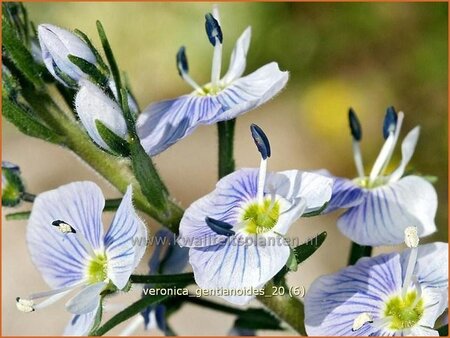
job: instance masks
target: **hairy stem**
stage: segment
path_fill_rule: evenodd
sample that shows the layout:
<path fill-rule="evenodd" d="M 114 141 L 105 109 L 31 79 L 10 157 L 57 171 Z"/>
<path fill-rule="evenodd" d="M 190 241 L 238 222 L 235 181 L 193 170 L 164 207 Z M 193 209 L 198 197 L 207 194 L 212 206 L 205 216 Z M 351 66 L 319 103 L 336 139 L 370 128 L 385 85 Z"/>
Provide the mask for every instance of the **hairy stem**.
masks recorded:
<path fill-rule="evenodd" d="M 266 285 L 264 295 L 257 296 L 258 300 L 279 319 L 286 323 L 294 330 L 300 334 L 306 336 L 306 333 L 304 325 L 304 307 L 302 302 L 298 298 L 289 296 L 288 292 L 283 295 L 273 295 L 274 284 L 270 282 Z"/>
<path fill-rule="evenodd" d="M 233 154 L 234 132 L 236 119 L 226 121 L 218 122 L 217 124 L 218 128 L 219 154 L 218 174 L 220 179 L 234 171 L 235 165 Z"/>

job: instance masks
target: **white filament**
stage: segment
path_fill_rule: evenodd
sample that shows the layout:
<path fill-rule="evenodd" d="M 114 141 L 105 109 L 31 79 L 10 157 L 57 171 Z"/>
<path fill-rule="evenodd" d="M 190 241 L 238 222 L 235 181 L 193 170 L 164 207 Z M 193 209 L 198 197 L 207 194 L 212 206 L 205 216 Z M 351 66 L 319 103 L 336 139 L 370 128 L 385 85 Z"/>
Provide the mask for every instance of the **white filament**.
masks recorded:
<path fill-rule="evenodd" d="M 267 159 L 261 159 L 260 165 L 258 178 L 257 195 L 257 199 L 259 204 L 262 205 L 264 202 L 264 193 L 265 183 L 267 171 Z"/>
<path fill-rule="evenodd" d="M 203 89 L 191 78 L 189 74 L 183 71 L 182 70 L 181 75 L 182 77 L 185 82 L 192 87 L 192 88 L 200 93 L 204 93 Z"/>
<path fill-rule="evenodd" d="M 404 283 L 402 289 L 402 297 L 405 297 L 408 289 L 411 283 L 413 277 L 413 273 L 417 258 L 418 250 L 419 239 L 417 233 L 417 229 L 414 227 L 409 227 L 405 229 L 405 242 L 407 246 L 411 248 L 405 275 Z"/>
<path fill-rule="evenodd" d="M 360 142 L 354 139 L 353 140 L 352 144 L 353 150 L 354 159 L 358 175 L 361 178 L 365 177 L 364 169 L 363 164 L 361 151 L 360 146 Z"/>
<path fill-rule="evenodd" d="M 401 111 L 398 115 L 397 124 L 395 131 L 389 133 L 389 135 L 384 144 L 371 170 L 369 178 L 370 182 L 373 182 L 378 176 L 388 165 L 395 147 L 398 140 L 399 135 L 403 120 L 404 115 Z"/>
<path fill-rule="evenodd" d="M 215 39 L 214 53 L 213 56 L 212 68 L 211 77 L 211 84 L 213 88 L 217 87 L 218 83 L 219 83 L 221 70 L 222 56 L 222 45 L 217 37 Z"/>

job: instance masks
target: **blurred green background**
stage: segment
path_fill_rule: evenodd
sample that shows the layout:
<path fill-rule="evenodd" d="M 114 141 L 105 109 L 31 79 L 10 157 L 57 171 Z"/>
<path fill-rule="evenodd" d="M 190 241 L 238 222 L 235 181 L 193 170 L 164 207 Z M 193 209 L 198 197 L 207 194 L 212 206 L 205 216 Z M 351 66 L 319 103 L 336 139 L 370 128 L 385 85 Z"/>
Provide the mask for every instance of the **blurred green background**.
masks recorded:
<path fill-rule="evenodd" d="M 274 154 L 269 165 L 272 170 L 326 168 L 338 175 L 353 177 L 355 172 L 351 150 L 351 139 L 347 124 L 347 110 L 351 106 L 356 110 L 362 123 L 364 136 L 362 147 L 367 172 L 375 159 L 383 142 L 381 130 L 386 107 L 392 105 L 406 113 L 402 136 L 417 124 L 422 126 L 420 139 L 411 166 L 423 174 L 438 176 L 439 207 L 436 222 L 439 232 L 423 241 L 447 240 L 447 158 L 448 64 L 447 3 L 220 3 L 222 29 L 224 34 L 224 72 L 236 38 L 250 24 L 253 32 L 246 74 L 271 61 L 278 61 L 282 70 L 290 70 L 290 80 L 286 89 L 274 100 L 238 120 L 236 135 L 236 161 L 238 167 L 258 165 L 258 157 L 248 133 L 248 125 L 253 122 L 260 124 L 271 138 Z M 85 32 L 100 46 L 95 30 L 95 20 L 102 20 L 120 66 L 126 72 L 141 109 L 153 101 L 177 96 L 189 92 L 190 88 L 179 78 L 175 65 L 175 54 L 181 45 L 186 45 L 191 75 L 198 83 L 206 83 L 210 76 L 212 49 L 204 33 L 204 14 L 212 9 L 210 3 L 26 3 L 31 20 L 37 24 L 46 22 L 71 29 L 78 28 Z M 155 160 L 173 195 L 185 206 L 213 189 L 216 179 L 216 132 L 214 127 L 201 127 L 190 137 L 180 142 L 159 156 Z M 76 179 L 92 179 L 103 182 L 71 156 L 53 146 L 21 136 L 9 123 L 3 123 L 3 157 L 22 166 L 30 191 L 39 192 Z M 304 223 L 293 231 L 304 238 L 326 229 L 330 235 L 322 252 L 305 264 L 305 270 L 315 268 L 314 272 L 295 278 L 295 282 L 307 285 L 320 274 L 333 271 L 345 265 L 349 241 L 338 233 L 335 226 L 336 214 Z M 208 333 L 225 334 L 227 326 L 221 323 L 222 330 L 203 330 L 197 326 L 181 333 L 197 334 Z M 6 317 L 12 320 L 6 334 L 24 333 L 22 326 L 14 324 L 15 312 Z M 9 230 L 9 224 L 5 241 L 23 241 L 20 230 Z M 398 147 L 391 165 L 396 165 L 400 159 Z M 112 195 L 115 191 L 106 185 L 104 189 Z M 17 250 L 5 244 L 3 250 Z M 217 317 L 206 317 L 213 324 Z M 393 248 L 380 248 L 377 252 Z"/>

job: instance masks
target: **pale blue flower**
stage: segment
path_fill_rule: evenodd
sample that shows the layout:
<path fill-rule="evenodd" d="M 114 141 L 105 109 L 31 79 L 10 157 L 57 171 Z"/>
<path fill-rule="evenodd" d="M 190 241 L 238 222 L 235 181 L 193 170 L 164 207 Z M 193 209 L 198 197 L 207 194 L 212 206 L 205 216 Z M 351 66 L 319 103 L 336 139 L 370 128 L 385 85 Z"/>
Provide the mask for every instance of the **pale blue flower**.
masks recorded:
<path fill-rule="evenodd" d="M 222 295 L 224 299 L 236 304 L 244 304 L 254 297 L 251 288 L 258 289 L 273 277 L 286 263 L 290 254 L 290 248 L 284 237 L 291 225 L 305 213 L 319 210 L 331 198 L 332 180 L 321 175 L 295 170 L 267 173 L 267 158 L 271 155 L 267 139 L 260 129 L 253 125 L 252 133 L 262 155 L 260 169 L 247 168 L 238 170 L 222 179 L 218 182 L 214 191 L 194 202 L 186 211 L 180 223 L 179 245 L 190 247 L 189 261 L 193 268 L 196 283 L 203 289 L 226 289 L 236 293 L 231 295 Z"/>
<path fill-rule="evenodd" d="M 429 336 L 438 336 L 434 323 L 448 307 L 448 243 L 434 243 L 417 247 L 413 247 L 400 253 L 383 254 L 372 258 L 362 258 L 353 266 L 348 267 L 334 274 L 323 276 L 313 282 L 305 297 L 305 326 L 309 336 L 392 336 L 396 335 Z"/>
<path fill-rule="evenodd" d="M 420 130 L 417 126 L 409 132 L 404 139 L 401 146 L 402 159 L 396 170 L 386 175 L 385 170 L 389 163 L 399 137 L 403 120 L 403 112 L 397 114 L 391 106 L 387 111 L 383 128 L 383 133 L 386 140 L 368 176 L 364 172 L 360 147 L 360 141 L 362 137 L 361 127 L 354 111 L 350 110 L 349 114 L 350 124 L 353 140 L 354 157 L 358 173 L 358 177 L 353 180 L 335 177 L 335 182 L 333 188 L 333 196 L 325 212 L 330 212 L 339 208 L 349 208 L 338 220 L 337 225 L 341 232 L 353 241 L 361 245 L 375 246 L 401 243 L 403 239 L 403 230 L 409 226 L 417 226 L 420 238 L 429 235 L 436 231 L 436 226 L 434 220 L 437 208 L 437 195 L 435 189 L 425 178 L 415 175 L 404 175 L 406 167 L 413 155 L 418 139 Z"/>
<path fill-rule="evenodd" d="M 214 15 L 206 14 L 206 29 L 209 40 L 214 48 L 211 77 L 211 82 L 202 86 L 198 85 L 189 75 L 189 69 L 184 47 L 181 48 L 177 55 L 177 65 L 180 76 L 195 90 L 189 94 L 174 99 L 157 102 L 150 105 L 139 117 L 137 123 L 137 130 L 143 146 L 149 155 L 157 155 L 181 139 L 189 135 L 200 125 L 208 125 L 223 121 L 232 119 L 261 105 L 275 96 L 286 85 L 289 73 L 280 71 L 278 64 L 274 62 L 267 64 L 247 76 L 242 76 L 245 70 L 247 53 L 249 48 L 251 33 L 250 27 L 246 29 L 237 41 L 232 53 L 228 72 L 221 78 L 222 46 L 223 36 L 219 22 L 217 10 Z"/>
<path fill-rule="evenodd" d="M 83 71 L 69 60 L 68 56 L 73 55 L 83 59 L 89 63 L 96 64 L 97 60 L 94 54 L 86 43 L 76 35 L 69 31 L 59 27 L 49 24 L 42 24 L 38 26 L 38 37 L 42 54 L 42 60 L 48 70 L 53 76 L 57 80 L 63 84 L 67 85 L 66 81 L 60 77 L 60 72 L 64 74 L 76 82 L 89 77 Z"/>
<path fill-rule="evenodd" d="M 26 298 L 17 298 L 17 308 L 24 312 L 30 312 L 44 308 L 76 290 L 78 291 L 66 304 L 66 310 L 74 315 L 65 330 L 65 335 L 86 335 L 90 329 L 100 304 L 100 293 L 106 288 L 123 289 L 127 284 L 130 276 L 136 267 L 145 251 L 145 246 L 136 244 L 137 240 L 145 242 L 147 237 L 146 227 L 136 214 L 132 204 L 132 189 L 129 187 L 106 234 L 103 232 L 102 216 L 105 200 L 99 187 L 91 182 L 75 182 L 38 195 L 34 203 L 27 229 L 26 238 L 32 261 L 40 272 L 43 278 L 52 290 L 33 294 Z"/>

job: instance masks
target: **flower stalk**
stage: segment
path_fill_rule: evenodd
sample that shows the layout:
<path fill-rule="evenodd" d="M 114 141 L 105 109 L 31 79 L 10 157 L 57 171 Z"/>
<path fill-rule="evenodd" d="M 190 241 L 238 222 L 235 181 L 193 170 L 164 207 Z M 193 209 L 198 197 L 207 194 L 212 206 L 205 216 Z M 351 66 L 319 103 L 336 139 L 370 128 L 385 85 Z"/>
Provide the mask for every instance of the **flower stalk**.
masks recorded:
<path fill-rule="evenodd" d="M 218 174 L 219 178 L 221 178 L 233 172 L 235 168 L 235 164 L 233 152 L 234 152 L 234 135 L 235 125 L 236 119 L 226 121 L 218 122 L 217 124 L 218 130 L 219 152 Z"/>

